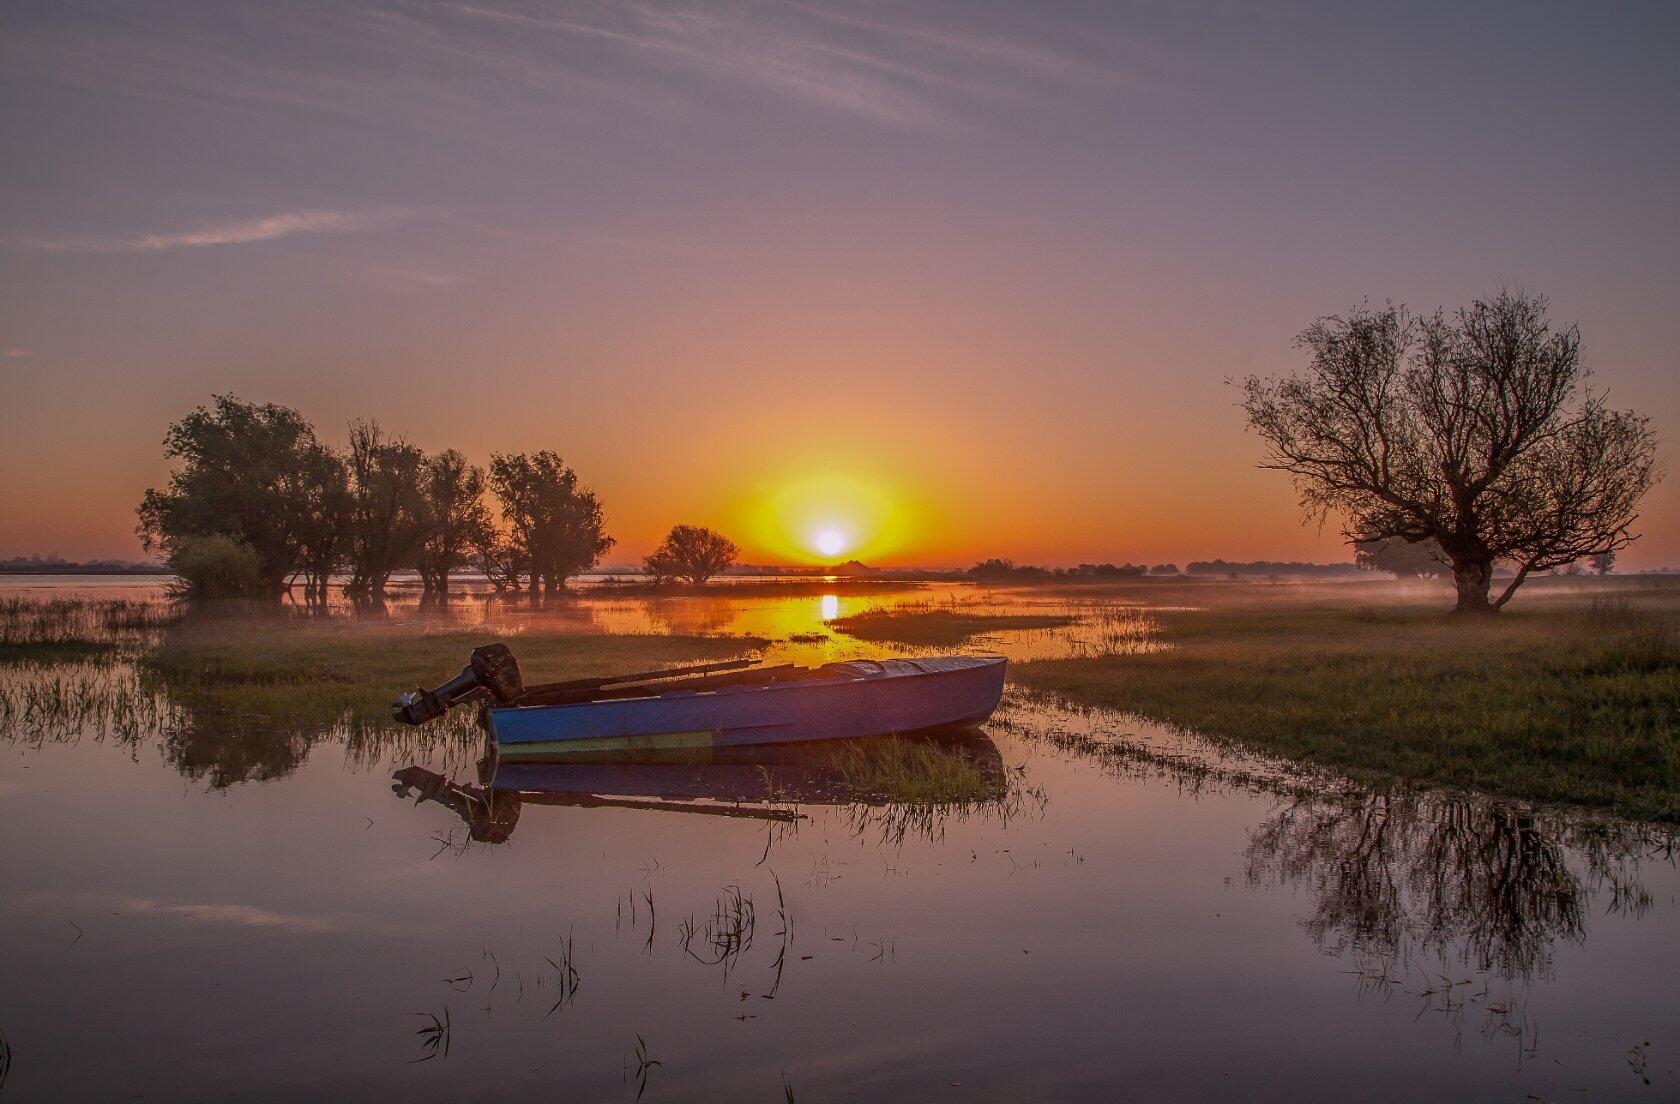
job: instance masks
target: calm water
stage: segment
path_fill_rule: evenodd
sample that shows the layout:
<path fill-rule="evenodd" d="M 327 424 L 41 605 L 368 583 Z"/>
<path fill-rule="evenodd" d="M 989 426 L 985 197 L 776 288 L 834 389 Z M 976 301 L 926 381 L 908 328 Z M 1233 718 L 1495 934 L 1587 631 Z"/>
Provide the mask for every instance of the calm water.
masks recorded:
<path fill-rule="evenodd" d="M 1656 1100 L 1680 1096 L 1680 936 L 1675 858 L 1657 834 L 1627 825 L 1593 829 L 1488 803 L 1376 795 L 1236 757 L 1121 715 L 1073 711 L 1013 693 L 984 733 L 939 747 L 938 756 L 983 780 L 983 793 L 949 807 L 886 802 L 809 750 L 715 765 L 533 772 L 515 793 L 480 788 L 471 744 L 329 732 L 264 757 L 230 733 L 190 732 L 167 700 L 56 725 L 14 714 L 0 751 L 0 1029 L 13 1057 L 4 1100 L 307 1099 L 501 1100 L 520 1093 L 611 1100 L 872 1100 Z M 517 634 L 519 617 L 570 617 L 578 631 L 708 631 L 808 637 L 837 615 L 889 601 L 971 601 L 965 591 L 882 596 L 581 601 L 564 613 L 503 614 L 468 599 L 443 616 Z M 1080 609 L 1081 624 L 975 642 L 1016 656 L 1087 650 L 1126 619 Z M 130 671 L 0 671 L 19 703 L 29 679 L 93 678 L 115 696 L 135 691 Z M 771 651 L 811 658 L 882 651 L 828 632 Z M 974 596 L 989 609 L 1041 612 L 1046 598 L 1000 591 Z"/>

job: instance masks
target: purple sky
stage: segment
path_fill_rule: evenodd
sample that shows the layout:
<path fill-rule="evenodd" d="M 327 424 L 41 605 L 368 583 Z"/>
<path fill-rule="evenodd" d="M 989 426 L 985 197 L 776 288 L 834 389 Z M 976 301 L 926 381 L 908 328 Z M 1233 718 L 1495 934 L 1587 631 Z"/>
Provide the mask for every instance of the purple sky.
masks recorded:
<path fill-rule="evenodd" d="M 964 563 L 991 553 L 1038 561 L 1346 557 L 1334 531 L 1303 526 L 1286 479 L 1260 470 L 1226 378 L 1295 367 L 1290 337 L 1313 318 L 1368 298 L 1453 306 L 1505 283 L 1548 294 L 1561 321 L 1579 320 L 1597 382 L 1670 435 L 1680 423 L 1680 373 L 1671 321 L 1680 284 L 1678 9 L 1668 5 L 1024 4 L 12 3 L 0 22 L 0 554 L 135 555 L 133 505 L 167 474 L 159 443 L 167 423 L 219 390 L 299 407 L 332 439 L 363 415 L 432 449 L 558 449 L 603 496 L 622 559 L 639 556 L 677 520 L 736 529 L 750 557 L 787 555 L 754 527 L 789 488 L 868 485 L 893 502 L 891 532 L 855 534 L 885 562 Z M 1680 480 L 1653 493 L 1628 567 L 1680 563 Z"/>

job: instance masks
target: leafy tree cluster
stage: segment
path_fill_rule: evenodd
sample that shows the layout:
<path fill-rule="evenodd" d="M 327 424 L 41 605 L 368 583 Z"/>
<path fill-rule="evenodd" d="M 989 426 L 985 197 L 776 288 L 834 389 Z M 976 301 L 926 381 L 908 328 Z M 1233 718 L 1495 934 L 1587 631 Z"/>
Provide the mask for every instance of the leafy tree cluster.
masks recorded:
<path fill-rule="evenodd" d="M 1085 563 L 1072 567 L 1049 568 L 1031 565 L 1019 565 L 1007 558 L 992 558 L 976 563 L 964 573 L 977 580 L 1027 582 L 1084 579 L 1136 578 L 1151 574 L 1178 574 L 1175 565 L 1159 565 L 1153 570 L 1142 564 Z"/>
<path fill-rule="evenodd" d="M 658 585 L 679 579 L 695 585 L 703 584 L 716 574 L 732 565 L 738 556 L 738 547 L 724 536 L 708 528 L 680 523 L 672 528 L 660 547 L 644 559 L 644 570 Z"/>
<path fill-rule="evenodd" d="M 551 450 L 528 454 L 498 454 L 492 457 L 488 483 L 500 504 L 507 529 L 478 544 L 492 582 L 504 580 L 516 590 L 522 575 L 529 580 L 530 590 L 551 593 L 565 588 L 566 580 L 591 568 L 617 541 L 605 533 L 603 508 L 594 493 L 581 485 L 575 473 Z"/>
<path fill-rule="evenodd" d="M 377 601 L 395 571 L 414 568 L 428 594 L 447 594 L 451 572 L 479 565 L 499 588 L 553 591 L 592 566 L 612 545 L 599 501 L 553 451 L 493 455 L 488 473 L 454 449 L 430 454 L 366 421 L 353 424 L 344 450 L 325 444 L 298 411 L 271 404 L 250 404 L 224 394 L 169 427 L 165 451 L 177 466 L 167 486 L 147 491 L 137 511 L 144 548 L 161 552 L 190 595 L 277 597 L 301 577 L 308 597 L 322 598 L 329 575 L 346 572 L 351 595 Z M 492 514 L 486 492 L 494 496 L 501 523 Z"/>

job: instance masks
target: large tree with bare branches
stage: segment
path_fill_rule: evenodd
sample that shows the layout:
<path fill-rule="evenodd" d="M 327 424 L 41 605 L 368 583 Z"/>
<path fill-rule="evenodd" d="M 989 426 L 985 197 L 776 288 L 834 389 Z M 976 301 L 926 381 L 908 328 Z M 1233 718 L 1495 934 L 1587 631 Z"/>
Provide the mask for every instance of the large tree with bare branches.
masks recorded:
<path fill-rule="evenodd" d="M 1305 372 L 1278 380 L 1249 376 L 1242 385 L 1249 424 L 1268 444 L 1264 467 L 1289 472 L 1311 517 L 1341 516 L 1349 540 L 1436 541 L 1456 577 L 1458 612 L 1491 614 L 1504 606 L 1529 574 L 1618 550 L 1632 541 L 1638 503 L 1659 477 L 1654 434 L 1646 417 L 1609 408 L 1581 362 L 1579 328 L 1552 329 L 1544 297 L 1504 292 L 1454 313 L 1417 317 L 1391 305 L 1318 319 L 1295 342 L 1310 358 Z M 1497 597 L 1490 596 L 1496 564 L 1515 572 Z"/>

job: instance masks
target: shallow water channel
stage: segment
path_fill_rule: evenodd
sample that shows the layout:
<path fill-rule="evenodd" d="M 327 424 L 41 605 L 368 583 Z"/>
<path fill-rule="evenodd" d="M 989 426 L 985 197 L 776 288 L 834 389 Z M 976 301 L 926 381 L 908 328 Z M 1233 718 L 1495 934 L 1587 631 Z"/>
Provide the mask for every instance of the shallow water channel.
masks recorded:
<path fill-rule="evenodd" d="M 480 785 L 476 747 L 457 737 L 317 733 L 252 768 L 250 749 L 193 737 L 166 699 L 52 725 L 14 716 L 0 743 L 0 1028 L 9 1065 L 0 1100 L 503 1099 L 528 1094 L 594 1100 L 1655 1100 L 1680 1096 L 1680 942 L 1675 855 L 1665 832 L 1442 796 L 1380 794 L 1229 753 L 1131 717 L 1070 708 L 1013 691 L 985 730 L 913 753 L 946 789 L 908 789 L 843 749 L 783 749 L 719 762 L 535 769 L 501 790 Z M 821 630 L 823 621 L 886 601 L 930 601 L 927 591 L 895 596 L 577 601 L 577 631 L 725 631 L 777 638 L 771 654 L 805 660 L 893 651 Z M 1079 611 L 1072 627 L 974 640 L 965 650 L 1068 655 L 1122 621 Z M 83 678 L 138 697 L 131 669 L 0 668 L 15 694 L 29 680 Z M 994 592 L 988 608 L 1026 609 L 1034 599 Z M 481 618 L 470 599 L 449 617 Z"/>

